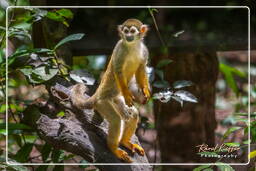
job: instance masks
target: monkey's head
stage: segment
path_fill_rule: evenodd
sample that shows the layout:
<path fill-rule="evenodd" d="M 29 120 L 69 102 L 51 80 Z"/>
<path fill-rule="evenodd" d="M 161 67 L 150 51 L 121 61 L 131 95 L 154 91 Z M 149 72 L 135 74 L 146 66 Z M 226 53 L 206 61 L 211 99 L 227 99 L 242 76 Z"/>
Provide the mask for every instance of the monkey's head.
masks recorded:
<path fill-rule="evenodd" d="M 133 43 L 144 38 L 148 30 L 148 26 L 144 24 L 140 21 L 136 19 L 127 19 L 123 24 L 118 26 L 118 31 L 121 38 L 127 43 Z"/>

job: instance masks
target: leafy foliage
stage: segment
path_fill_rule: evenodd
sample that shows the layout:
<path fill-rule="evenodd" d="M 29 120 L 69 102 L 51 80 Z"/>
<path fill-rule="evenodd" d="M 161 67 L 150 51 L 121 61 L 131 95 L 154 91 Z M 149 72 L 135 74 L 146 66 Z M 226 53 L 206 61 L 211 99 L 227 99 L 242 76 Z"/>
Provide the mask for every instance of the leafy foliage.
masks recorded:
<path fill-rule="evenodd" d="M 73 14 L 71 10 L 67 9 L 51 10 L 47 10 L 29 7 L 19 11 L 16 15 L 15 9 L 9 10 L 11 17 L 14 12 L 15 14 L 15 18 L 9 21 L 8 36 L 8 40 L 18 40 L 23 43 L 16 48 L 12 54 L 8 54 L 8 64 L 4 63 L 6 58 L 4 54 L 6 50 L 5 43 L 6 36 L 5 34 L 6 28 L 2 26 L 0 28 L 1 43 L 0 58 L 0 97 L 2 98 L 1 93 L 5 94 L 5 84 L 6 64 L 7 66 L 9 75 L 23 74 L 27 78 L 27 82 L 23 79 L 25 85 L 43 84 L 58 75 L 66 78 L 65 71 L 69 69 L 61 60 L 56 51 L 59 47 L 71 41 L 81 40 L 85 34 L 79 33 L 70 35 L 63 39 L 51 49 L 41 48 L 33 48 L 31 36 L 32 27 L 33 23 L 37 22 L 43 19 L 48 19 L 56 21 L 68 26 L 69 26 L 68 21 L 73 18 Z M 24 124 L 19 122 L 21 119 L 21 113 L 25 109 L 27 104 L 31 104 L 31 102 L 25 100 L 18 102 L 10 96 L 8 107 L 1 101 L 0 112 L 2 113 L 8 110 L 10 123 L 8 123 L 8 139 L 9 145 L 8 154 L 10 162 L 15 163 L 31 162 L 32 149 L 38 150 L 44 162 L 62 162 L 65 160 L 69 160 L 75 156 L 72 154 L 66 154 L 66 152 L 52 148 L 49 144 L 45 143 L 44 145 L 35 143 L 39 137 L 36 134 L 35 130 Z M 8 166 L 0 161 L 0 168 L 4 168 L 8 170 L 28 171 L 28 169 L 22 166 Z M 16 81 L 11 77 L 9 77 L 9 86 L 14 89 L 20 86 L 21 81 Z M 6 124 L 1 122 L 0 125 L 0 137 L 7 135 L 5 129 Z M 46 170 L 49 166 L 40 166 L 35 170 Z M 53 170 L 63 170 L 64 166 L 55 166 Z M 63 112 L 59 112 L 56 117 L 63 117 Z M 18 149 L 15 153 L 13 149 Z"/>
<path fill-rule="evenodd" d="M 192 94 L 189 92 L 184 90 L 172 91 L 171 91 L 169 87 L 166 91 L 162 91 L 153 95 L 153 99 L 157 99 L 164 103 L 165 103 L 169 102 L 171 98 L 175 100 L 181 104 L 181 106 L 183 106 L 183 102 L 185 101 L 189 102 L 196 103 L 198 102 L 197 98 Z M 178 89 L 189 86 L 193 85 L 194 84 L 190 81 L 187 81 L 183 80 L 181 81 L 177 81 L 173 83 L 173 87 L 174 89 Z"/>
<path fill-rule="evenodd" d="M 62 45 L 68 42 L 82 39 L 84 35 L 85 34 L 79 33 L 77 34 L 73 34 L 68 36 L 60 41 L 54 48 L 54 50 L 55 50 Z"/>
<path fill-rule="evenodd" d="M 234 78 L 234 75 L 236 75 L 240 77 L 244 78 L 246 77 L 245 73 L 244 73 L 240 71 L 235 68 L 229 66 L 223 63 L 220 63 L 219 68 L 220 70 L 224 75 L 227 83 L 230 87 L 236 94 L 237 96 L 239 93 L 238 88 L 236 82 Z"/>

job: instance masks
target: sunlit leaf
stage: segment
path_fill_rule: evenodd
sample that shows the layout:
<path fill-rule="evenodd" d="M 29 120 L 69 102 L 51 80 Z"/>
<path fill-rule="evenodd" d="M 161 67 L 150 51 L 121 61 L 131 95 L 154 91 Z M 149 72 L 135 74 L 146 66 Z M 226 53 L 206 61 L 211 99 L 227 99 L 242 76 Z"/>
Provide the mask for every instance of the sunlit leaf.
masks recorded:
<path fill-rule="evenodd" d="M 55 49 L 56 49 L 62 45 L 68 42 L 82 39 L 84 35 L 83 33 L 76 33 L 78 34 L 73 34 L 66 37 L 59 42 L 54 48 Z"/>
<path fill-rule="evenodd" d="M 230 142 L 232 143 L 223 143 L 226 145 L 232 147 L 239 147 L 240 145 L 240 143 Z"/>
<path fill-rule="evenodd" d="M 166 103 L 170 100 L 173 93 L 174 92 L 168 91 L 161 91 L 163 92 L 156 93 L 153 95 L 153 99 L 157 99 L 164 103 Z"/>
<path fill-rule="evenodd" d="M 64 111 L 60 111 L 56 116 L 58 117 L 62 117 L 65 116 L 65 112 Z"/>
<path fill-rule="evenodd" d="M 71 10 L 67 9 L 62 9 L 58 10 L 55 12 L 62 16 L 66 18 L 72 19 L 73 18 L 73 14 Z"/>
<path fill-rule="evenodd" d="M 198 102 L 196 97 L 194 95 L 187 91 L 181 90 L 178 91 L 173 94 L 181 99 L 181 100 L 190 102 L 197 103 Z"/>
<path fill-rule="evenodd" d="M 173 87 L 177 89 L 189 86 L 193 85 L 194 84 L 190 81 L 182 80 L 178 81 L 177 81 L 173 83 Z"/>
<path fill-rule="evenodd" d="M 253 158 L 256 157 L 256 150 L 253 151 L 249 153 L 249 158 Z"/>
<path fill-rule="evenodd" d="M 56 21 L 61 22 L 65 21 L 65 18 L 55 12 L 48 11 L 46 17 L 52 20 Z"/>

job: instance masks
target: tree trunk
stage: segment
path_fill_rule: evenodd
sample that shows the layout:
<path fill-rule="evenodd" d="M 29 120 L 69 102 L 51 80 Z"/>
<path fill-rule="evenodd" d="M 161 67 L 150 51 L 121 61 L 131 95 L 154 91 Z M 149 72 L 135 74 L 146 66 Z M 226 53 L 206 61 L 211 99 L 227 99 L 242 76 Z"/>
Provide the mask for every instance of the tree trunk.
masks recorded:
<path fill-rule="evenodd" d="M 214 131 L 216 127 L 215 110 L 215 85 L 218 73 L 218 61 L 215 52 L 205 53 L 189 53 L 180 53 L 174 54 L 168 57 L 174 61 L 166 67 L 164 71 L 166 80 L 168 81 L 171 86 L 175 81 L 184 80 L 192 81 L 194 85 L 184 89 L 195 95 L 198 99 L 198 103 L 191 103 L 185 102 L 183 107 L 177 102 L 173 100 L 167 103 L 162 103 L 158 101 L 155 102 L 154 108 L 156 119 L 156 125 L 159 138 L 159 142 L 161 154 L 161 159 L 163 163 L 175 163 L 179 162 L 183 163 L 202 162 L 210 162 L 209 159 L 202 158 L 197 154 L 199 149 L 195 146 L 205 143 L 212 147 L 215 142 L 215 138 Z M 156 64 L 163 58 L 153 58 L 153 63 Z"/>

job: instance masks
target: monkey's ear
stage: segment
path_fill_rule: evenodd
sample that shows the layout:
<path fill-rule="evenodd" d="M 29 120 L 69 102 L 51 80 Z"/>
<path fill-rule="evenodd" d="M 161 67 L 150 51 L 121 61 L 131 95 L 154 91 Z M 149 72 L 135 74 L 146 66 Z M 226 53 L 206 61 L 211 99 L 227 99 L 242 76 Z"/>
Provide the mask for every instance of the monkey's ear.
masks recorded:
<path fill-rule="evenodd" d="M 145 36 L 148 30 L 148 25 L 143 24 L 140 28 L 140 33 L 142 36 L 143 38 Z"/>
<path fill-rule="evenodd" d="M 140 29 L 140 33 L 145 34 L 148 30 L 148 25 L 143 24 Z"/>

